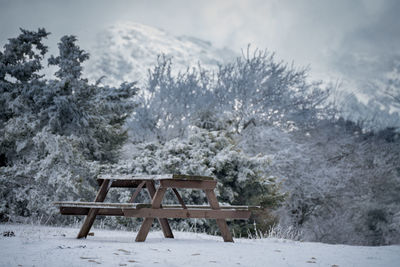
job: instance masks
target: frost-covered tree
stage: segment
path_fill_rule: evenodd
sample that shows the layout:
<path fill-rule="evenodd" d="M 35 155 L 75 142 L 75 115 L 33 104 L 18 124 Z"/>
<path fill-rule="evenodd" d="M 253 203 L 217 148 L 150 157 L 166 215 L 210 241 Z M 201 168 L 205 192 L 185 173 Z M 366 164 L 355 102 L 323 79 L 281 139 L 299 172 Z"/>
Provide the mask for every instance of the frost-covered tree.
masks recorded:
<path fill-rule="evenodd" d="M 70 135 L 72 134 L 81 136 L 81 148 L 90 159 L 115 161 L 118 157 L 115 153 L 116 149 L 127 137 L 126 132 L 122 127 L 125 119 L 134 108 L 134 103 L 130 98 L 136 93 L 135 83 L 123 84 L 118 88 L 103 87 L 89 84 L 87 80 L 81 78 L 81 63 L 88 58 L 88 54 L 75 45 L 76 39 L 74 36 L 64 36 L 59 44 L 60 55 L 57 57 L 50 57 L 49 62 L 50 65 L 57 65 L 60 69 L 55 73 L 59 79 L 48 82 L 53 92 L 48 94 L 41 105 L 43 111 L 51 131 L 55 133 Z"/>
<path fill-rule="evenodd" d="M 17 38 L 10 39 L 0 54 L 1 121 L 0 150 L 1 159 L 0 174 L 0 195 L 5 201 L 0 208 L 1 220 L 15 219 L 19 216 L 48 215 L 52 213 L 51 202 L 57 199 L 87 198 L 93 195 L 95 182 L 93 178 L 96 173 L 98 162 L 115 162 L 118 158 L 117 151 L 126 139 L 127 135 L 123 127 L 124 122 L 135 106 L 131 98 L 137 92 L 133 84 L 123 84 L 118 88 L 102 87 L 97 84 L 89 84 L 86 79 L 81 78 L 81 63 L 88 58 L 88 54 L 76 45 L 76 38 L 72 36 L 64 36 L 59 44 L 60 55 L 56 57 L 51 56 L 48 63 L 59 68 L 55 75 L 56 79 L 48 80 L 38 74 L 42 69 L 42 60 L 47 50 L 42 41 L 48 34 L 43 28 L 36 32 L 23 30 Z"/>
<path fill-rule="evenodd" d="M 173 65 L 171 60 L 160 57 L 157 65 L 149 73 L 148 83 L 144 91 L 144 104 L 132 118 L 131 127 L 137 132 L 142 133 L 145 140 L 150 136 L 163 140 L 183 136 L 189 125 L 206 117 L 213 113 L 223 118 L 226 127 L 229 127 L 239 133 L 250 125 L 263 124 L 267 123 L 279 126 L 286 126 L 295 124 L 299 127 L 310 127 L 317 120 L 331 115 L 328 102 L 329 90 L 322 90 L 319 83 L 307 81 L 306 70 L 298 70 L 274 59 L 274 54 L 256 50 L 252 55 L 249 48 L 247 54 L 230 64 L 221 65 L 216 72 L 205 71 L 200 66 L 196 69 L 189 69 L 174 76 L 171 71 Z"/>
<path fill-rule="evenodd" d="M 147 142 L 136 144 L 133 152 L 124 167 L 115 167 L 111 169 L 118 173 L 124 172 L 128 173 L 149 174 L 171 173 L 182 174 L 203 175 L 215 177 L 218 181 L 216 193 L 220 202 L 235 205 L 260 205 L 267 209 L 253 215 L 249 222 L 236 222 L 232 224 L 237 235 L 241 234 L 247 235 L 249 229 L 253 232 L 255 221 L 259 230 L 264 231 L 277 221 L 272 212 L 283 202 L 285 195 L 280 190 L 278 182 L 270 171 L 269 158 L 261 155 L 249 156 L 238 148 L 233 134 L 225 130 L 210 130 L 191 126 L 186 138 L 174 138 L 164 143 L 154 142 Z M 189 226 L 185 221 L 179 220 L 175 223 L 178 228 L 188 228 L 196 224 L 198 229 L 204 229 L 212 233 L 217 230 L 216 225 L 210 224 L 210 220 L 198 219 L 189 221 Z M 205 194 L 198 190 L 182 190 L 181 194 L 187 204 L 202 204 L 207 203 Z M 167 193 L 167 202 L 172 203 L 178 203 L 172 191 Z M 118 196 L 118 201 L 129 201 L 129 195 L 122 194 Z"/>
<path fill-rule="evenodd" d="M 373 245 L 398 243 L 400 235 L 399 221 L 400 209 L 398 194 L 400 179 L 400 173 L 398 167 L 400 151 L 399 134 L 393 129 L 388 129 L 375 133 L 364 133 L 360 126 L 350 121 L 340 120 L 336 122 L 328 121 L 320 121 L 316 127 L 305 132 L 301 131 L 285 132 L 275 127 L 254 127 L 244 132 L 240 145 L 247 153 L 254 154 L 262 153 L 271 157 L 270 170 L 278 177 L 283 178 L 282 189 L 288 192 L 288 196 L 279 213 L 281 227 L 288 227 L 297 229 L 300 234 L 298 238 L 309 241 L 316 241 L 332 243 L 363 244 Z"/>
<path fill-rule="evenodd" d="M 387 76 L 388 85 L 387 86 L 386 93 L 393 99 L 397 106 L 398 107 L 400 107 L 400 58 L 398 58 L 395 62 L 393 69 Z"/>
<path fill-rule="evenodd" d="M 150 71 L 147 84 L 142 97 L 142 105 L 135 110 L 135 113 L 130 122 L 131 128 L 135 129 L 135 134 L 134 138 L 149 140 L 153 139 L 166 140 L 176 137 L 182 137 L 195 116 L 201 111 L 206 110 L 211 103 L 210 82 L 209 72 L 200 67 L 187 70 L 176 75 L 172 75 L 171 71 L 173 66 L 172 61 L 164 56 L 159 56 L 156 66 Z"/>
<path fill-rule="evenodd" d="M 42 69 L 41 61 L 48 50 L 46 46 L 42 43 L 42 39 L 47 37 L 50 34 L 43 28 L 36 31 L 38 32 L 21 29 L 22 34 L 21 34 L 16 38 L 9 39 L 9 43 L 4 46 L 4 51 L 0 53 L 0 65 L 1 63 L 0 80 L 2 83 L 2 89 L 6 85 L 8 80 L 13 78 L 23 83 L 24 83 L 40 78 L 38 71 Z"/>
<path fill-rule="evenodd" d="M 326 101 L 329 95 L 329 91 L 320 89 L 320 83 L 314 82 L 309 82 L 306 77 L 307 73 L 305 69 L 298 70 L 283 63 L 275 61 L 274 55 L 265 51 L 255 51 L 252 55 L 248 47 L 247 54 L 237 60 L 233 63 L 220 66 L 219 70 L 216 75 L 216 84 L 213 90 L 215 112 L 222 110 L 230 112 L 235 127 L 238 132 L 246 128 L 251 124 L 266 123 L 285 126 L 289 123 L 294 123 L 298 126 L 308 126 L 323 116 L 329 115 Z"/>
<path fill-rule="evenodd" d="M 75 44 L 77 40 L 75 36 L 65 36 L 61 38 L 61 42 L 58 44 L 60 55 L 56 57 L 52 56 L 48 59 L 49 65 L 54 65 L 59 66 L 59 70 L 55 74 L 55 76 L 62 80 L 71 81 L 77 80 L 81 78 L 83 68 L 82 68 L 81 64 L 89 58 L 89 54 L 82 50 Z"/>
<path fill-rule="evenodd" d="M 47 47 L 42 43 L 42 39 L 47 37 L 49 33 L 40 28 L 37 32 L 24 30 L 21 29 L 22 33 L 16 38 L 9 39 L 9 43 L 4 46 L 4 51 L 0 51 L 0 128 L 1 148 L 2 166 L 6 165 L 15 160 L 16 156 L 13 150 L 22 148 L 17 141 L 32 137 L 32 133 L 38 130 L 36 123 L 32 122 L 34 115 L 37 111 L 34 99 L 36 90 L 46 85 L 38 73 L 42 68 L 41 61 L 47 51 Z"/>

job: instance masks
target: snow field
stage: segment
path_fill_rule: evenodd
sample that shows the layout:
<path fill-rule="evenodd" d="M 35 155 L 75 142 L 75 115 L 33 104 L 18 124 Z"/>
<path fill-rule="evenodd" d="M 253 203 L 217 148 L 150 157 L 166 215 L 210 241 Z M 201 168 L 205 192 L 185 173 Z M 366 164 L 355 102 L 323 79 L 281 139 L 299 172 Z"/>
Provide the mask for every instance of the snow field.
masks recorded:
<path fill-rule="evenodd" d="M 365 247 L 361 246 L 335 245 L 294 241 L 281 239 L 235 239 L 235 243 L 224 243 L 220 237 L 203 234 L 174 231 L 175 239 L 165 239 L 160 231 L 150 232 L 147 240 L 143 243 L 134 242 L 136 232 L 93 229 L 94 235 L 84 239 L 76 240 L 77 228 L 68 228 L 28 225 L 1 224 L 0 232 L 11 231 L 15 233 L 15 237 L 0 237 L 0 266 L 144 266 L 278 266 L 328 266 L 332 267 L 359 266 L 400 266 L 400 246 Z"/>

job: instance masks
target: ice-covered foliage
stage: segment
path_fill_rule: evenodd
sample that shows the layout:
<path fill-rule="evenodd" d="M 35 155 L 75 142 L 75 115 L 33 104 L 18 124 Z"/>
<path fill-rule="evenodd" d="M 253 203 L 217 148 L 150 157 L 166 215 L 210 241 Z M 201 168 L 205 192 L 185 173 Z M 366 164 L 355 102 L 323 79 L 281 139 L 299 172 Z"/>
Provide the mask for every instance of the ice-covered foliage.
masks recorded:
<path fill-rule="evenodd" d="M 394 65 L 393 69 L 387 76 L 388 81 L 388 85 L 386 91 L 387 94 L 392 97 L 397 108 L 400 108 L 400 59 L 398 59 Z"/>
<path fill-rule="evenodd" d="M 214 102 L 215 110 L 224 110 L 232 113 L 232 120 L 237 131 L 240 132 L 251 124 L 267 123 L 274 124 L 279 126 L 293 124 L 299 126 L 308 126 L 314 122 L 319 118 L 329 115 L 329 111 L 327 99 L 329 95 L 329 91 L 320 89 L 320 83 L 316 82 L 310 82 L 306 77 L 306 69 L 298 70 L 283 63 L 275 61 L 274 55 L 265 51 L 261 51 L 255 50 L 252 55 L 248 47 L 246 55 L 238 59 L 233 63 L 221 66 L 217 74 L 216 83 L 215 87 L 212 89 Z"/>
<path fill-rule="evenodd" d="M 189 69 L 185 72 L 174 75 L 172 73 L 173 66 L 172 61 L 161 55 L 158 59 L 158 63 L 149 73 L 148 83 L 143 93 L 141 106 L 137 108 L 129 123 L 130 127 L 136 132 L 133 138 L 140 141 L 145 140 L 147 141 L 156 139 L 163 141 L 176 137 L 182 137 L 195 116 L 200 112 L 207 109 L 211 103 L 212 99 L 209 88 L 211 82 L 210 73 L 202 69 Z"/>
<path fill-rule="evenodd" d="M 77 40 L 75 36 L 63 36 L 60 43 L 58 44 L 60 55 L 56 57 L 52 56 L 48 59 L 49 65 L 54 65 L 59 66 L 59 70 L 55 74 L 55 76 L 62 80 L 72 81 L 77 80 L 81 77 L 82 71 L 83 69 L 81 65 L 85 60 L 89 59 L 89 54 L 79 48 L 75 43 Z"/>
<path fill-rule="evenodd" d="M 135 94 L 134 84 L 124 84 L 117 88 L 102 87 L 88 83 L 87 80 L 81 78 L 81 64 L 89 55 L 76 45 L 76 38 L 72 36 L 64 36 L 59 44 L 60 56 L 49 58 L 49 63 L 60 68 L 56 73 L 57 79 L 48 80 L 38 74 L 42 67 L 42 60 L 47 50 L 42 40 L 49 34 L 43 29 L 36 31 L 24 31 L 16 38 L 10 39 L 0 54 L 0 101 L 1 105 L 0 130 L 0 193 L 2 201 L 0 209 L 1 220 L 17 219 L 21 216 L 48 215 L 52 213 L 51 202 L 58 199 L 86 199 L 94 193 L 94 178 L 98 162 L 116 161 L 119 157 L 116 152 L 127 136 L 123 126 L 124 120 L 134 107 L 131 97 Z"/>
<path fill-rule="evenodd" d="M 336 122 L 320 121 L 317 127 L 307 132 L 297 132 L 285 133 L 274 127 L 258 127 L 245 132 L 242 140 L 241 147 L 251 154 L 263 152 L 271 157 L 271 170 L 276 176 L 285 178 L 282 188 L 290 194 L 281 209 L 280 218 L 281 228 L 294 227 L 301 233 L 300 238 L 306 240 L 333 243 L 362 244 L 374 245 L 400 243 L 400 237 L 400 199 L 398 193 L 400 189 L 400 171 L 398 165 L 400 158 L 400 142 L 399 135 L 392 129 L 387 129 L 378 133 L 363 133 L 360 127 L 349 121 L 340 120 Z"/>
<path fill-rule="evenodd" d="M 239 133 L 250 125 L 270 123 L 280 126 L 296 125 L 300 127 L 308 127 L 318 119 L 332 115 L 327 100 L 330 91 L 320 89 L 319 83 L 309 82 L 306 78 L 306 71 L 293 68 L 275 60 L 274 55 L 264 51 L 256 51 L 251 55 L 249 47 L 246 55 L 229 64 L 221 65 L 217 71 L 213 72 L 202 69 L 201 67 L 189 69 L 176 75 L 172 75 L 173 64 L 171 60 L 160 56 L 158 63 L 150 72 L 147 86 L 144 91 L 143 106 L 137 110 L 130 123 L 131 128 L 135 131 L 137 140 L 148 140 L 152 137 L 161 140 L 184 136 L 185 131 L 190 124 L 203 118 L 206 113 L 218 114 L 226 122 L 225 126 Z"/>
<path fill-rule="evenodd" d="M 255 213 L 253 218 L 247 223 L 235 223 L 235 233 L 247 235 L 248 229 L 254 230 L 253 222 L 255 221 L 259 230 L 265 230 L 274 223 L 276 223 L 276 217 L 270 212 L 281 204 L 285 197 L 279 188 L 279 183 L 270 171 L 270 165 L 268 157 L 260 155 L 249 156 L 237 147 L 236 142 L 232 134 L 224 130 L 212 131 L 191 125 L 187 138 L 174 138 L 164 143 L 154 142 L 148 142 L 137 144 L 133 154 L 125 168 L 113 168 L 117 172 L 154 174 L 167 173 L 203 175 L 215 177 L 218 181 L 216 193 L 220 202 L 235 205 L 258 205 L 270 209 L 259 213 Z M 186 203 L 199 204 L 207 203 L 205 195 L 201 190 L 182 190 L 181 194 Z M 209 230 L 210 226 L 209 220 L 196 220 L 197 227 Z M 167 196 L 167 202 L 178 203 L 171 190 Z M 129 201 L 129 196 L 123 196 L 120 201 Z M 215 231 L 215 225 L 211 224 L 211 233 Z M 192 225 L 195 220 L 191 220 Z"/>
<path fill-rule="evenodd" d="M 42 44 L 42 39 L 47 37 L 50 34 L 44 30 L 46 29 L 38 29 L 38 32 L 21 29 L 22 34 L 21 34 L 16 38 L 9 39 L 9 43 L 4 46 L 4 51 L 0 52 L 0 80 L 2 81 L 2 87 L 6 85 L 3 83 L 9 76 L 18 80 L 18 81 L 25 82 L 31 81 L 40 77 L 37 72 L 42 68 L 41 61 L 46 53 L 48 48 Z"/>

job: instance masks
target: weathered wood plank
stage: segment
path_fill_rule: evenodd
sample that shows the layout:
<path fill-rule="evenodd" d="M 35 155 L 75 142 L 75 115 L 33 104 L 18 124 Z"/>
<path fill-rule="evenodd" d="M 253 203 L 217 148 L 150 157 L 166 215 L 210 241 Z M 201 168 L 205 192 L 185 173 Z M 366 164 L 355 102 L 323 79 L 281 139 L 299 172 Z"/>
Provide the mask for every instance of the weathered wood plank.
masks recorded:
<path fill-rule="evenodd" d="M 233 238 L 232 237 L 229 229 L 225 220 L 226 219 L 216 219 L 217 225 L 218 225 L 222 236 L 224 240 L 224 242 L 233 242 Z M 204 190 L 206 194 L 206 196 L 211 207 L 216 210 L 220 210 L 219 204 L 215 194 L 213 190 L 206 189 L 208 190 Z"/>
<path fill-rule="evenodd" d="M 180 174 L 173 174 L 172 180 L 173 179 L 186 180 L 214 180 L 214 178 L 209 176 L 190 175 Z"/>
<path fill-rule="evenodd" d="M 88 215 L 90 208 L 78 207 L 60 207 L 60 213 L 63 215 Z M 102 208 L 98 210 L 97 216 L 101 215 L 104 216 L 124 216 L 124 214 L 122 210 L 122 208 Z"/>
<path fill-rule="evenodd" d="M 169 238 L 174 238 L 173 234 L 167 219 L 163 218 L 164 219 L 158 219 L 159 222 L 161 226 L 164 236 L 164 237 Z M 151 198 L 153 198 L 156 192 L 156 187 L 155 189 L 154 181 L 146 181 L 146 185 Z M 162 207 L 161 203 L 160 206 L 161 207 Z"/>
<path fill-rule="evenodd" d="M 121 179 L 117 179 L 112 181 L 111 187 L 116 188 L 135 188 L 139 186 L 142 182 L 143 180 Z M 97 179 L 98 184 L 101 185 L 102 181 L 108 179 Z"/>
<path fill-rule="evenodd" d="M 81 238 L 85 237 L 86 238 L 94 221 L 99 210 L 100 209 L 93 208 L 91 209 L 90 209 L 80 230 L 77 237 L 78 239 Z M 110 182 L 113 182 L 110 180 L 104 180 L 100 187 L 95 199 L 95 202 L 103 202 L 107 194 L 110 187 Z"/>
<path fill-rule="evenodd" d="M 139 194 L 141 190 L 145 184 L 145 181 L 143 181 L 143 182 L 139 184 L 139 185 L 136 189 L 134 193 L 131 198 L 130 197 L 129 203 L 133 203 L 136 198 Z"/>
<path fill-rule="evenodd" d="M 235 205 L 231 205 L 229 206 L 225 205 L 223 206 L 219 206 L 220 209 L 225 210 L 250 210 L 248 211 L 256 210 L 260 210 L 264 209 L 260 206 L 255 206 Z M 184 205 L 189 209 L 210 209 L 211 207 L 212 206 L 206 205 Z M 179 205 L 162 205 L 163 209 L 172 208 L 180 208 L 183 206 Z M 148 208 L 151 206 L 148 204 L 140 204 L 138 203 L 136 208 Z"/>
<path fill-rule="evenodd" d="M 138 204 L 141 205 L 146 205 L 143 207 L 148 207 L 148 205 L 146 204 L 132 203 L 118 203 L 98 202 L 70 202 L 67 201 L 63 202 L 53 202 L 54 205 L 58 207 L 73 207 L 94 208 L 122 208 L 124 207 L 129 208 L 133 208 L 137 207 Z"/>
<path fill-rule="evenodd" d="M 97 179 L 100 180 L 98 179 L 105 180 L 103 179 L 123 180 L 142 180 L 140 181 L 147 180 L 154 180 L 169 179 L 173 179 L 173 174 L 169 174 L 151 175 L 131 174 L 100 174 Z"/>
<path fill-rule="evenodd" d="M 155 192 L 149 188 L 155 189 L 153 182 L 147 182 L 149 183 L 147 187 L 151 196 L 153 192 L 152 205 L 152 209 L 158 209 L 161 207 L 161 203 L 163 198 L 166 191 L 166 188 L 158 188 L 158 190 L 154 193 Z M 137 242 L 144 242 L 147 236 L 152 224 L 154 220 L 154 218 L 145 218 L 140 228 L 135 240 Z M 172 230 L 171 230 L 169 226 L 168 221 L 167 222 L 165 218 L 163 219 L 159 219 L 159 221 L 162 227 L 164 234 L 165 238 L 173 238 Z M 167 227 L 166 227 L 162 225 L 166 222 Z"/>
<path fill-rule="evenodd" d="M 255 206 L 235 205 L 228 205 L 230 206 L 225 205 L 223 206 L 219 206 L 220 209 L 225 210 L 250 210 L 248 211 L 257 210 L 261 210 L 264 209 L 260 206 Z M 209 209 L 212 207 L 208 205 L 186 205 L 185 204 L 186 208 L 193 209 Z M 183 207 L 180 205 L 165 205 L 161 206 L 165 209 L 168 208 L 178 208 Z M 150 206 L 147 204 L 137 204 L 137 208 L 147 208 Z"/>
<path fill-rule="evenodd" d="M 213 180 L 203 180 L 205 181 L 199 180 L 178 180 L 171 179 L 167 180 L 160 180 L 160 186 L 162 187 L 169 188 L 167 187 L 176 188 L 182 188 L 201 189 L 215 189 L 217 182 Z"/>
<path fill-rule="evenodd" d="M 144 218 L 144 220 L 136 237 L 135 242 L 144 242 L 146 239 L 149 231 L 151 227 L 154 220 L 154 218 Z"/>
<path fill-rule="evenodd" d="M 183 209 L 187 209 L 187 207 L 184 202 L 182 198 L 176 188 L 172 188 L 172 189 L 175 194 L 175 195 L 177 198 L 180 204 Z"/>
<path fill-rule="evenodd" d="M 205 176 L 194 175 L 176 174 L 168 174 L 150 175 L 146 175 L 134 174 L 130 175 L 122 174 L 102 174 L 97 177 L 98 182 L 102 180 L 109 179 L 110 179 L 114 180 L 115 184 L 119 184 L 120 181 L 134 181 L 155 180 L 175 179 L 182 180 L 214 180 L 214 178 L 213 177 Z"/>
<path fill-rule="evenodd" d="M 93 208 L 134 208 L 138 209 L 143 208 L 150 208 L 152 204 L 140 203 L 118 203 L 96 202 L 73 202 L 65 201 L 63 202 L 53 202 L 54 205 L 58 207 L 70 207 Z M 229 209 L 236 210 L 262 210 L 261 206 L 248 206 L 242 205 L 244 206 L 236 205 L 224 205 L 218 207 L 225 210 Z M 186 208 L 195 209 L 209 209 L 212 207 L 208 205 L 186 205 L 185 204 Z M 181 208 L 183 205 L 162 205 L 162 208 Z"/>
<path fill-rule="evenodd" d="M 247 219 L 251 216 L 251 212 L 246 210 L 217 210 L 207 209 L 209 210 L 201 209 L 168 209 L 164 208 L 160 209 L 148 208 L 137 209 L 123 208 L 123 213 L 128 217 L 135 217 L 158 218 L 195 218 L 218 219 Z"/>

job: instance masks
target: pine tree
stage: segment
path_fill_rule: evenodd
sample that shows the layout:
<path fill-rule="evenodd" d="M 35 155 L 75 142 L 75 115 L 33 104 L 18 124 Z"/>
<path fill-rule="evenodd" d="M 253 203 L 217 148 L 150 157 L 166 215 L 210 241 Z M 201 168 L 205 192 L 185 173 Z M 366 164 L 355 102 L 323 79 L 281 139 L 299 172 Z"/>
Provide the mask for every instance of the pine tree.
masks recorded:
<path fill-rule="evenodd" d="M 100 162 L 114 162 L 118 160 L 118 150 L 125 141 L 127 136 L 124 126 L 125 120 L 135 107 L 132 98 L 136 93 L 135 83 L 123 84 L 117 88 L 103 87 L 96 84 L 89 84 L 87 80 L 82 78 L 82 64 L 90 56 L 76 45 L 76 36 L 63 36 L 59 44 L 59 55 L 49 57 L 49 64 L 59 68 L 55 74 L 56 78 L 49 80 L 38 74 L 42 69 L 42 61 L 48 49 L 41 41 L 49 34 L 42 28 L 36 32 L 23 30 L 17 38 L 10 39 L 0 54 L 0 96 L 1 110 L 0 121 L 1 125 L 0 146 L 1 163 L 0 170 L 0 196 L 6 201 L 0 205 L 0 218 L 4 220 L 18 220 L 23 217 L 49 215 L 56 212 L 50 202 L 60 199 L 92 198 L 96 184 L 94 178 Z"/>

